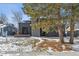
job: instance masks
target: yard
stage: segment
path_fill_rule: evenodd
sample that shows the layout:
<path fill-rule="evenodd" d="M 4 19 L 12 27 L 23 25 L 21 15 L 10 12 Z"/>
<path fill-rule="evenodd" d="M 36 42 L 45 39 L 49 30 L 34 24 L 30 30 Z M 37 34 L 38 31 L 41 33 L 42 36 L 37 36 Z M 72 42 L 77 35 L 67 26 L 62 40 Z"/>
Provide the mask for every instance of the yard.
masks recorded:
<path fill-rule="evenodd" d="M 52 55 L 62 55 L 60 56 L 65 55 L 71 55 L 69 56 L 74 55 L 79 55 L 79 46 L 78 41 L 79 41 L 76 37 L 75 40 L 75 44 L 71 45 L 67 44 L 61 44 L 58 38 L 45 38 L 31 37 L 7 37 L 7 42 L 5 37 L 0 37 L 0 56 L 40 56 L 41 55 L 42 56 L 47 55 L 51 56 Z"/>

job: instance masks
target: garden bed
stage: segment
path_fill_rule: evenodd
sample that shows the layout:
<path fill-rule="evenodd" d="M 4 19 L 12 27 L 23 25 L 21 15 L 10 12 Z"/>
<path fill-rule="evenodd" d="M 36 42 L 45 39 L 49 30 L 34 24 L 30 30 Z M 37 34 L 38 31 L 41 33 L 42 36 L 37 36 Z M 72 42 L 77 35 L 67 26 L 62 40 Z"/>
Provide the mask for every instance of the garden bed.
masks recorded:
<path fill-rule="evenodd" d="M 41 49 L 39 48 L 43 49 L 41 48 L 45 49 L 43 48 L 48 49 L 50 48 L 52 51 L 57 51 L 61 52 L 64 51 L 68 51 L 72 50 L 72 48 L 70 44 L 62 44 L 60 41 L 52 40 L 51 41 L 46 39 L 47 40 L 43 39 L 45 40 L 40 43 L 36 45 L 37 49 Z"/>

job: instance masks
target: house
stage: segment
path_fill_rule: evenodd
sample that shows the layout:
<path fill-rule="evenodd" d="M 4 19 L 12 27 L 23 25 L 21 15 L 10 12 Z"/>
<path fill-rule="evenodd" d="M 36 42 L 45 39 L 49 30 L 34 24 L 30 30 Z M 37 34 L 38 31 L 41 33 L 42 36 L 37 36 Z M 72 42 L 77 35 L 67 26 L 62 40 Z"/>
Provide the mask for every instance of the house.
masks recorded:
<path fill-rule="evenodd" d="M 0 19 L 0 36 L 4 36 L 9 35 L 7 36 L 14 35 L 15 34 L 17 29 L 15 28 L 13 24 L 4 24 Z"/>
<path fill-rule="evenodd" d="M 17 30 L 15 26 L 12 24 L 6 24 L 6 28 L 5 26 L 3 29 L 6 34 L 6 31 L 8 36 L 12 36 L 16 34 Z"/>
<path fill-rule="evenodd" d="M 7 25 L 3 24 L 3 23 L 0 19 L 0 36 L 4 35 L 4 33 L 3 28 Z"/>
<path fill-rule="evenodd" d="M 78 20 L 75 24 L 74 31 L 74 35 L 75 37 L 79 36 L 79 22 Z M 70 34 L 70 26 L 68 26 L 66 30 L 68 37 Z"/>
<path fill-rule="evenodd" d="M 51 31 L 51 30 L 47 33 L 43 31 L 42 30 L 41 28 L 39 29 L 32 30 L 32 36 L 37 36 L 38 37 L 42 36 L 51 37 L 58 37 L 59 36 L 58 31 L 58 30 L 55 31 Z M 38 20 L 31 20 L 31 24 L 35 24 L 33 23 L 40 21 L 40 19 L 36 19 Z M 63 36 L 65 36 L 65 28 L 64 24 L 62 25 L 63 29 Z M 41 18 L 41 20 L 42 20 L 42 19 Z M 52 28 L 52 30 L 53 30 L 53 29 Z"/>
<path fill-rule="evenodd" d="M 19 34 L 22 35 L 27 35 L 31 36 L 31 25 L 30 27 L 31 21 L 26 21 L 24 22 L 19 23 Z"/>
<path fill-rule="evenodd" d="M 45 36 L 49 37 L 54 36 L 59 36 L 58 33 L 59 32 L 53 31 L 55 32 L 51 32 L 51 31 L 47 33 L 41 30 L 43 29 L 39 28 L 41 29 L 34 29 L 33 31 L 30 25 L 31 23 L 31 25 L 34 24 L 35 21 L 33 20 L 34 21 L 30 20 L 32 21 L 27 21 L 19 23 L 19 33 L 21 36 L 24 35 L 29 36 L 27 35 L 32 36 L 37 36 L 35 37 Z"/>
<path fill-rule="evenodd" d="M 30 25 L 31 23 L 32 25 L 32 21 L 26 21 L 19 23 L 19 36 L 40 36 L 40 30 L 39 29 L 33 30 L 32 29 Z"/>

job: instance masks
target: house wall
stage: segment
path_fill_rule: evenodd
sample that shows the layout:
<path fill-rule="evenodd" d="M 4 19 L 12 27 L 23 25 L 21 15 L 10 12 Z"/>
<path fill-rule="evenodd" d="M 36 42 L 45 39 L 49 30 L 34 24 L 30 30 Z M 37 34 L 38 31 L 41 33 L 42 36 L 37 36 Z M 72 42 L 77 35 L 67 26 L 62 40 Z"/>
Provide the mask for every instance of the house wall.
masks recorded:
<path fill-rule="evenodd" d="M 30 21 L 28 21 L 24 23 L 19 23 L 19 34 L 27 35 L 27 34 L 31 35 L 31 30 Z"/>
<path fill-rule="evenodd" d="M 40 33 L 40 29 L 34 29 L 34 31 L 31 27 L 31 35 L 33 36 L 40 37 L 41 36 Z M 31 20 L 31 25 L 35 23 L 37 21 Z"/>
<path fill-rule="evenodd" d="M 40 37 L 40 29 L 38 29 L 30 31 L 32 32 L 32 36 Z"/>

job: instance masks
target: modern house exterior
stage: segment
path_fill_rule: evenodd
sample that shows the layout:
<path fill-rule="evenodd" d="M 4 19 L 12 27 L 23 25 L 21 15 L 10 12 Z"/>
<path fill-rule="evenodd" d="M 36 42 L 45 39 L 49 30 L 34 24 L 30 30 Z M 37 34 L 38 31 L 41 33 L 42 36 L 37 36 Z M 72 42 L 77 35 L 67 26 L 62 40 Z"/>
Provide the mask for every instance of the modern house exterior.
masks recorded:
<path fill-rule="evenodd" d="M 23 23 L 19 23 L 19 34 L 24 35 L 34 36 L 38 37 L 42 36 L 51 37 L 55 36 L 54 37 L 58 36 L 56 37 L 60 36 L 58 34 L 58 32 L 53 31 L 55 32 L 50 32 L 46 33 L 41 30 L 42 29 L 38 29 L 32 30 L 32 29 L 30 25 L 31 24 L 35 23 L 33 22 L 35 21 L 27 21 Z M 75 26 L 75 30 L 78 30 L 78 31 L 76 31 L 78 36 L 79 36 L 79 26 L 78 27 L 79 23 L 79 22 L 76 22 Z M 65 37 L 67 33 L 65 32 L 68 32 L 70 30 L 68 26 L 68 28 L 65 28 L 65 24 L 63 27 L 64 31 L 63 33 Z"/>
<path fill-rule="evenodd" d="M 24 22 L 19 23 L 19 34 L 22 35 L 27 35 L 31 36 L 31 25 L 30 27 L 31 21 L 26 21 Z"/>
<path fill-rule="evenodd" d="M 37 36 L 35 37 L 45 36 L 49 36 L 47 37 L 54 36 L 59 36 L 57 32 L 51 32 L 45 33 L 47 32 L 42 31 L 42 29 L 36 29 L 32 30 L 32 26 L 31 28 L 30 23 L 31 25 L 35 22 L 33 21 L 24 21 L 26 22 L 21 23 L 23 22 L 19 23 L 19 33 L 20 35 L 24 35 L 29 36 L 27 35 L 32 36 Z"/>

